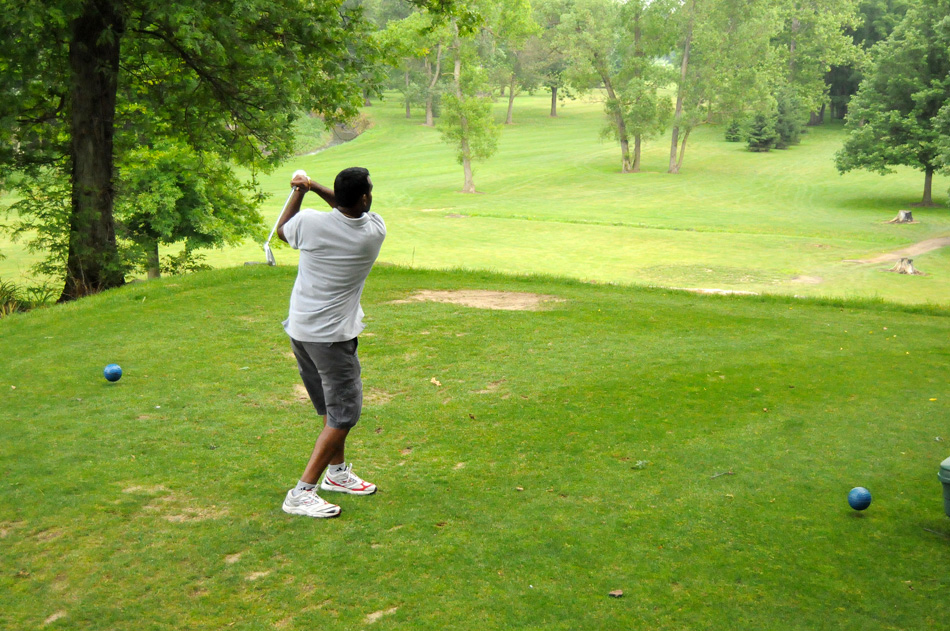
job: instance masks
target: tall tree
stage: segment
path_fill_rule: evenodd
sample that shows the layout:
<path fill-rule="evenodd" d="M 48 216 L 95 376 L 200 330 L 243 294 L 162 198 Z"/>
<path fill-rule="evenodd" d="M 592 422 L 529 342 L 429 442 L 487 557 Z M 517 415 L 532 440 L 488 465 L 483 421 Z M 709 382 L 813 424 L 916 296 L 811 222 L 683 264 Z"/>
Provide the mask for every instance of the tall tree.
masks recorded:
<path fill-rule="evenodd" d="M 198 249 L 226 245 L 238 245 L 258 224 L 256 206 L 260 199 L 254 195 L 252 183 L 236 183 L 230 165 L 215 154 L 195 151 L 183 143 L 164 141 L 152 147 L 140 147 L 122 155 L 117 183 L 116 213 L 118 234 L 131 243 L 131 247 L 143 256 L 143 267 L 150 279 L 160 277 L 160 246 L 183 243 L 185 254 Z"/>
<path fill-rule="evenodd" d="M 846 124 L 849 134 L 842 148 L 835 157 L 838 170 L 842 173 L 859 168 L 887 174 L 897 165 L 904 165 L 923 171 L 925 175 L 923 193 L 920 205 L 932 205 L 932 181 L 934 172 L 941 167 L 941 120 L 938 116 L 950 101 L 950 0 L 922 0 L 910 9 L 888 38 L 872 49 L 873 62 L 850 106 Z"/>
<path fill-rule="evenodd" d="M 536 20 L 542 32 L 533 38 L 531 45 L 536 47 L 536 55 L 540 62 L 537 67 L 540 83 L 551 91 L 551 102 L 550 117 L 557 117 L 557 107 L 559 98 L 570 98 L 567 80 L 569 58 L 564 41 L 558 35 L 561 15 L 567 12 L 571 0 L 536 0 L 532 5 Z"/>
<path fill-rule="evenodd" d="M 393 63 L 398 63 L 400 75 L 399 88 L 404 94 L 407 118 L 410 118 L 410 105 L 414 102 L 423 102 L 425 109 L 425 126 L 434 126 L 434 106 L 440 92 L 439 82 L 442 78 L 442 66 L 445 52 L 452 40 L 451 28 L 428 13 L 417 11 L 402 19 L 390 21 L 378 37 L 385 55 Z"/>
<path fill-rule="evenodd" d="M 640 172 L 642 141 L 665 130 L 672 116 L 670 99 L 658 91 L 675 80 L 667 66 L 657 63 L 657 59 L 672 48 L 673 42 L 668 25 L 673 13 L 673 4 L 665 0 L 630 0 L 621 7 L 621 24 L 623 28 L 625 47 L 621 69 L 621 97 L 615 105 L 623 110 L 623 115 L 634 141 L 632 172 Z"/>
<path fill-rule="evenodd" d="M 858 0 L 784 0 L 778 4 L 778 18 L 782 28 L 776 35 L 774 42 L 777 54 L 783 63 L 783 81 L 776 86 L 776 93 L 782 93 L 800 103 L 805 110 L 817 113 L 825 103 L 828 94 L 827 75 L 834 65 L 863 63 L 862 49 L 856 45 L 850 32 L 859 26 Z"/>
<path fill-rule="evenodd" d="M 0 121 L 1 165 L 22 171 L 30 182 L 50 167 L 65 170 L 70 180 L 69 232 L 62 299 L 71 299 L 124 283 L 124 271 L 115 236 L 115 167 L 117 155 L 142 139 L 171 138 L 258 169 L 273 165 L 287 156 L 293 145 L 291 123 L 300 107 L 321 113 L 331 120 L 354 114 L 361 102 L 360 60 L 373 56 L 359 9 L 347 9 L 335 0 L 193 0 L 159 3 L 131 0 L 0 0 Z"/>
<path fill-rule="evenodd" d="M 452 47 L 454 66 L 452 91 L 442 96 L 442 114 L 439 125 L 443 140 L 455 148 L 458 162 L 463 166 L 464 181 L 462 193 L 476 193 L 472 162 L 489 158 L 496 151 L 499 130 L 491 114 L 491 99 L 487 95 L 487 85 L 483 70 L 479 65 L 474 43 L 471 38 L 463 38 L 463 33 L 458 23 L 453 20 L 454 41 Z"/>
<path fill-rule="evenodd" d="M 777 73 L 775 60 L 770 43 L 777 27 L 773 7 L 765 2 L 746 2 L 742 0 L 687 0 L 679 6 L 671 25 L 679 33 L 675 57 L 678 74 L 668 173 L 678 173 L 682 167 L 686 144 L 692 129 L 716 115 L 728 119 L 748 110 L 756 111 L 766 108 L 771 102 L 770 91 Z"/>
<path fill-rule="evenodd" d="M 534 20 L 530 2 L 526 0 L 501 0 L 490 5 L 486 20 L 492 46 L 497 52 L 498 66 L 506 79 L 508 91 L 508 104 L 505 124 L 513 124 L 513 108 L 515 96 L 522 87 L 530 88 L 535 81 L 536 47 L 528 45 L 532 37 L 540 33 L 540 27 Z"/>
<path fill-rule="evenodd" d="M 663 128 L 668 118 L 668 101 L 658 96 L 658 89 L 669 82 L 669 76 L 655 63 L 655 57 L 665 52 L 659 29 L 652 26 L 660 20 L 661 1 L 653 5 L 635 0 L 625 6 L 611 0 L 576 0 L 561 17 L 559 35 L 570 61 L 570 83 L 579 89 L 593 90 L 602 88 L 606 96 L 605 109 L 608 119 L 607 133 L 619 142 L 621 154 L 621 173 L 638 172 L 640 139 Z M 631 137 L 635 140 L 633 154 L 630 145 Z"/>
<path fill-rule="evenodd" d="M 903 17 L 913 0 L 861 0 L 858 5 L 858 24 L 854 28 L 846 30 L 851 36 L 855 45 L 866 53 L 878 42 L 886 39 Z M 863 67 L 869 60 L 863 54 L 860 59 L 841 65 L 834 65 L 826 78 L 829 88 L 831 117 L 842 119 L 846 116 L 849 101 L 856 93 L 863 77 Z"/>

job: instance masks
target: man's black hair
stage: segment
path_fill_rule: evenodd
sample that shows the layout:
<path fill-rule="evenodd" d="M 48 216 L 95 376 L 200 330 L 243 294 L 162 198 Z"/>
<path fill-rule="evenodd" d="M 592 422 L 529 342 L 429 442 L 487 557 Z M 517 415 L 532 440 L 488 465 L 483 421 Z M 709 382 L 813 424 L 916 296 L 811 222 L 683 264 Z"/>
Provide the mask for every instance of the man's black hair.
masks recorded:
<path fill-rule="evenodd" d="M 371 189 L 369 181 L 369 172 L 366 168 L 358 167 L 353 167 L 342 170 L 336 177 L 334 183 L 334 194 L 336 199 L 337 205 L 347 208 L 351 208 L 356 205 L 364 194 L 370 193 Z"/>

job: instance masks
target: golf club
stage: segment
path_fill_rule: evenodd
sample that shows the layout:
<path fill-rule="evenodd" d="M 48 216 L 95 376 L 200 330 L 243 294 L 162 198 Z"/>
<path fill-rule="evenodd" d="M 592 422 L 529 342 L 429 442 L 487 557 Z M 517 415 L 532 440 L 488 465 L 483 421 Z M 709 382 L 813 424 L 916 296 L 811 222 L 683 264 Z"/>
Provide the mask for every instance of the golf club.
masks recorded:
<path fill-rule="evenodd" d="M 277 229 L 279 221 L 287 207 L 297 187 L 292 187 L 291 192 L 288 196 L 274 225 L 263 247 L 267 263 L 270 266 L 276 266 L 276 261 L 269 244 Z M 305 171 L 301 170 L 294 171 L 293 177 L 300 175 L 305 177 L 306 175 Z"/>

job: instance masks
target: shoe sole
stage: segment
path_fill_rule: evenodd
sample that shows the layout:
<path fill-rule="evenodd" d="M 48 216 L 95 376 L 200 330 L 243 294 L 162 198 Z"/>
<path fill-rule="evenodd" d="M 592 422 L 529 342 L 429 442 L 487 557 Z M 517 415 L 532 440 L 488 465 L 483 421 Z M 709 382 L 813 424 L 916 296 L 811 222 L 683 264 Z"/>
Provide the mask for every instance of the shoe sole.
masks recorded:
<path fill-rule="evenodd" d="M 349 494 L 362 496 L 374 494 L 377 492 L 378 488 L 374 486 L 372 490 L 364 491 L 356 491 L 343 487 L 338 487 L 326 485 L 323 481 L 320 486 L 320 489 L 325 491 L 338 492 Z"/>
<path fill-rule="evenodd" d="M 333 518 L 338 517 L 341 513 L 341 511 L 338 506 L 336 511 L 331 513 L 315 514 L 309 513 L 304 510 L 293 507 L 288 507 L 285 505 L 281 507 L 284 512 L 289 514 L 317 518 Z"/>

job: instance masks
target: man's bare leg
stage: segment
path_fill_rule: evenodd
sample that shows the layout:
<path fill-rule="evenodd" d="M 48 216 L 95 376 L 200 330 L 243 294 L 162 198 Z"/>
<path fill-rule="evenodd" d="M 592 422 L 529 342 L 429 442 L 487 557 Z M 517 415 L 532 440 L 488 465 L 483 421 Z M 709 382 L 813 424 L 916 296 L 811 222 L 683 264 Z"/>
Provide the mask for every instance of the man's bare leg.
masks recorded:
<path fill-rule="evenodd" d="M 329 462 L 330 465 L 336 465 L 345 463 L 344 450 L 344 445 L 341 444 L 339 450 L 335 453 L 334 453 Z M 322 416 L 324 428 L 328 427 L 327 426 L 327 415 Z"/>
<path fill-rule="evenodd" d="M 325 425 L 316 442 L 309 461 L 300 480 L 307 484 L 317 484 L 321 475 L 329 464 L 340 464 L 344 462 L 344 452 L 345 442 L 349 429 L 336 429 Z M 327 419 L 324 415 L 324 424 Z"/>

